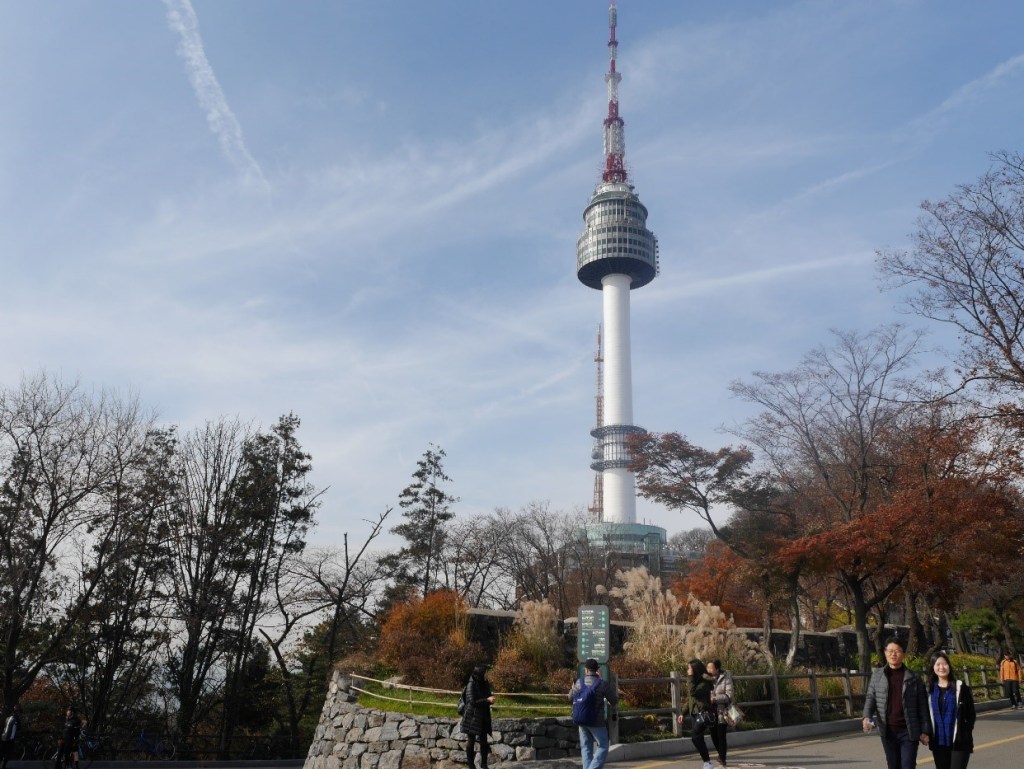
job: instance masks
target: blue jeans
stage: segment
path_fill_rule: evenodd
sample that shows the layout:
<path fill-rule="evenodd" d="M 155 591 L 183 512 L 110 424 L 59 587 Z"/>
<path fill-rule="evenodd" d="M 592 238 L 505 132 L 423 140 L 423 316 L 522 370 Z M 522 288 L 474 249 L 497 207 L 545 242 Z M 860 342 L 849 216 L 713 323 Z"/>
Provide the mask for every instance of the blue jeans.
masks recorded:
<path fill-rule="evenodd" d="M 578 726 L 581 749 L 582 763 L 582 769 L 602 769 L 607 758 L 609 743 L 608 726 Z"/>
<path fill-rule="evenodd" d="M 884 727 L 880 732 L 888 769 L 915 769 L 919 742 L 911 739 L 907 731 L 894 732 Z"/>

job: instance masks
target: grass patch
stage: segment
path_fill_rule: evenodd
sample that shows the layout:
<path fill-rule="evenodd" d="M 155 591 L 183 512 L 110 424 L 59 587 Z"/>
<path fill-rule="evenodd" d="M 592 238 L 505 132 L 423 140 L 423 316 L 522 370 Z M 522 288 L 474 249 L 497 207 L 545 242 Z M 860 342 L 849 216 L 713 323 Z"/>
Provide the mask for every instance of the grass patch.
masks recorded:
<path fill-rule="evenodd" d="M 357 679 L 356 684 L 362 691 L 358 692 L 358 703 L 363 707 L 423 716 L 459 718 L 456 709 L 459 697 L 453 694 L 447 695 L 421 691 L 412 691 Z M 569 717 L 570 707 L 565 696 L 522 695 L 512 696 L 498 693 L 496 702 L 492 707 L 492 718 L 514 718 Z"/>

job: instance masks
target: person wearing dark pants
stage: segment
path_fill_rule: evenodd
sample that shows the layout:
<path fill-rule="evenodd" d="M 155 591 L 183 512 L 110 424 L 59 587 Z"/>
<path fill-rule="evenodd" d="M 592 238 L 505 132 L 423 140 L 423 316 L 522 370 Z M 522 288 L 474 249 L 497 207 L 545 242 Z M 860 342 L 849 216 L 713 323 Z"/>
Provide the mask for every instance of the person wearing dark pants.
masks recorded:
<path fill-rule="evenodd" d="M 728 723 L 724 719 L 729 707 L 734 701 L 734 686 L 731 673 L 723 669 L 721 661 L 716 659 L 708 663 L 707 670 L 708 675 L 712 681 L 711 701 L 716 711 L 717 721 L 715 725 L 709 729 L 713 744 L 716 749 L 721 767 L 727 767 L 727 737 Z"/>
<path fill-rule="evenodd" d="M 931 729 L 926 690 L 920 678 L 904 666 L 905 649 L 900 641 L 893 639 L 885 645 L 886 665 L 874 671 L 867 688 L 863 713 L 863 728 L 866 733 L 874 724 L 878 725 L 888 769 L 915 769 L 919 743 L 928 746 L 931 735 Z"/>
<path fill-rule="evenodd" d="M 478 665 L 474 669 L 464 691 L 466 705 L 460 729 L 467 735 L 467 746 L 466 750 L 469 769 L 476 769 L 475 759 L 477 743 L 479 741 L 480 769 L 488 769 L 489 744 L 488 738 L 492 731 L 491 706 L 495 701 L 490 684 L 486 679 L 486 665 Z"/>
<path fill-rule="evenodd" d="M 57 769 L 67 769 L 72 766 L 78 767 L 78 742 L 83 724 L 74 707 L 68 707 L 60 741 L 57 760 Z"/>
<path fill-rule="evenodd" d="M 1002 685 L 1004 694 L 1009 700 L 1011 709 L 1020 709 L 1022 705 L 1020 690 L 1021 674 L 1021 665 L 1013 658 L 1012 653 L 1008 650 L 1004 652 L 1003 658 L 999 666 L 999 679 Z"/>
<path fill-rule="evenodd" d="M 936 769 L 966 769 L 974 747 L 973 730 L 976 719 L 976 712 L 970 686 L 953 678 L 950 660 L 943 651 L 932 656 L 928 687 L 928 698 L 932 735 L 929 746 L 932 751 Z"/>
<path fill-rule="evenodd" d="M 700 659 L 693 659 L 687 665 L 689 714 L 693 722 L 693 732 L 692 741 L 702 760 L 702 769 L 713 769 L 704 735 L 717 725 L 716 711 L 711 701 L 712 684 L 706 675 L 706 667 Z M 685 718 L 681 713 L 677 720 L 681 724 Z"/>

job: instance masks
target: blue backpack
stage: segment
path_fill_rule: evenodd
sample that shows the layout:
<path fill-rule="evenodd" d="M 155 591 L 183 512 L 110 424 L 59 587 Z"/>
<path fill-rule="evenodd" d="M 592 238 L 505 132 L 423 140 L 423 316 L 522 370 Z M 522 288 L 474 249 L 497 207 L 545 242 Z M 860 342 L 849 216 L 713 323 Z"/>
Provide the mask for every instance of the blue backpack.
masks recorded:
<path fill-rule="evenodd" d="M 580 689 L 572 699 L 572 720 L 575 725 L 582 726 L 593 726 L 599 722 L 599 707 L 603 704 L 595 691 L 601 682 L 598 678 L 590 687 L 586 686 L 583 678 L 579 679 Z"/>

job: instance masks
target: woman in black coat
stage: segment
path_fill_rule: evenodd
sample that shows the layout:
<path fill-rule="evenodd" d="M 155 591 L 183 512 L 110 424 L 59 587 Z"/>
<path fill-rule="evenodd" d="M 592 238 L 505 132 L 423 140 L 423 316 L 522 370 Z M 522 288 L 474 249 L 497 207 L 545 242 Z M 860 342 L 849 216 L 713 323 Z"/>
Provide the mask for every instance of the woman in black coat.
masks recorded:
<path fill-rule="evenodd" d="M 689 705 L 688 711 L 693 721 L 693 731 L 692 742 L 702 758 L 704 769 L 710 769 L 711 765 L 709 752 L 705 740 L 705 735 L 717 722 L 715 710 L 711 700 L 713 684 L 706 676 L 706 668 L 703 662 L 697 658 L 689 662 L 687 666 Z M 681 714 L 677 720 L 682 723 L 685 717 Z"/>
<path fill-rule="evenodd" d="M 936 769 L 966 769 L 973 749 L 973 730 L 976 719 L 976 712 L 970 686 L 952 677 L 952 668 L 947 654 L 940 652 L 932 656 L 928 687 L 928 701 L 933 733 L 928 746 L 932 750 Z"/>
<path fill-rule="evenodd" d="M 480 665 L 475 667 L 465 688 L 463 694 L 466 705 L 461 724 L 461 728 L 468 738 L 466 751 L 469 769 L 475 769 L 475 748 L 479 738 L 480 769 L 487 769 L 487 760 L 489 753 L 488 737 L 492 730 L 491 707 L 495 700 L 489 683 L 486 679 L 486 666 Z"/>

